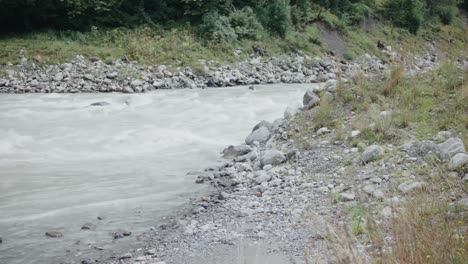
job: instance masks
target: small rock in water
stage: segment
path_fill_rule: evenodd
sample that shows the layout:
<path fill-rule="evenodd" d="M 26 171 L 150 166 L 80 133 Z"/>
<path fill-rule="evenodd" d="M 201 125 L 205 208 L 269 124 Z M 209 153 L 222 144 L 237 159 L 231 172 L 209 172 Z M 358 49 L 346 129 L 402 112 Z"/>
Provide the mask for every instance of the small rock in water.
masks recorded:
<path fill-rule="evenodd" d="M 86 223 L 80 228 L 83 230 L 90 230 L 95 228 L 95 226 L 91 223 Z"/>
<path fill-rule="evenodd" d="M 250 85 L 249 88 L 249 90 L 255 90 L 255 87 L 252 85 Z"/>
<path fill-rule="evenodd" d="M 105 106 L 110 105 L 110 103 L 103 101 L 99 102 L 96 102 L 89 105 L 91 106 Z"/>
<path fill-rule="evenodd" d="M 132 233 L 132 232 L 124 230 L 122 231 L 117 231 L 113 233 L 112 232 L 112 237 L 113 235 L 114 239 L 118 239 L 126 237 L 131 235 Z"/>
<path fill-rule="evenodd" d="M 1 236 L 0 238 L 0 244 L 4 243 L 3 242 L 3 238 Z"/>
<path fill-rule="evenodd" d="M 105 218 L 101 216 L 97 216 L 97 220 L 104 220 Z"/>
<path fill-rule="evenodd" d="M 119 260 L 125 259 L 129 259 L 133 257 L 132 256 L 130 253 L 126 253 L 122 255 L 119 257 Z"/>
<path fill-rule="evenodd" d="M 49 231 L 45 233 L 46 236 L 54 238 L 58 238 L 63 237 L 63 233 L 56 231 Z"/>

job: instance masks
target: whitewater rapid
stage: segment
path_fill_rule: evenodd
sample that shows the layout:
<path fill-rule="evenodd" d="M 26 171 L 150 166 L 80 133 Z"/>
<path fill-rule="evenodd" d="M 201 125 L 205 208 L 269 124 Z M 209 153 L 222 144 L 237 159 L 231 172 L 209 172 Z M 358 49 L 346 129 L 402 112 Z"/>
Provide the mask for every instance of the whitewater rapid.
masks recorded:
<path fill-rule="evenodd" d="M 272 121 L 282 116 L 286 107 L 300 107 L 303 93 L 313 84 L 293 85 L 279 85 L 260 86 L 254 91 L 241 87 L 199 90 L 169 90 L 140 94 L 52 94 L 0 95 L 0 235 L 3 239 L 0 249 L 0 263 L 56 263 L 64 261 L 75 261 L 90 256 L 108 255 L 138 244 L 138 234 L 160 224 L 163 218 L 195 196 L 204 191 L 205 186 L 193 184 L 195 179 L 186 172 L 201 170 L 222 161 L 219 153 L 225 146 L 241 143 L 255 124 L 262 120 Z M 120 229 L 125 229 L 133 232 L 132 237 L 114 240 L 110 233 Z M 63 232 L 64 238 L 47 238 L 44 233 L 51 230 Z M 89 222 L 96 226 L 95 230 L 81 230 L 81 226 Z M 97 102 L 108 102 L 103 106 L 89 106 Z M 103 220 L 96 220 L 99 215 Z"/>

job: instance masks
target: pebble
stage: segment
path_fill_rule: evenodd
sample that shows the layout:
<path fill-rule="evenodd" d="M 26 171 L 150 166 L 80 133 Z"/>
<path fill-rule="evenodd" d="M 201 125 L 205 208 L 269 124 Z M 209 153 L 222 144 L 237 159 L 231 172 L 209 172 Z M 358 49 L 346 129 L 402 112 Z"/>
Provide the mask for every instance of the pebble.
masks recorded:
<path fill-rule="evenodd" d="M 45 233 L 46 236 L 54 238 L 59 238 L 63 237 L 63 233 L 56 231 L 49 231 Z"/>

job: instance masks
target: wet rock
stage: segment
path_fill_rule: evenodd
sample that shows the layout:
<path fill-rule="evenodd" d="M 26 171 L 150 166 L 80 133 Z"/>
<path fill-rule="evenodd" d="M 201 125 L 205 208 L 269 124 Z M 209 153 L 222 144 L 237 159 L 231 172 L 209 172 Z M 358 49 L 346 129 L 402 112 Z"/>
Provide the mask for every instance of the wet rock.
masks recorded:
<path fill-rule="evenodd" d="M 102 216 L 97 216 L 97 220 L 103 220 L 106 218 Z"/>
<path fill-rule="evenodd" d="M 384 150 L 381 146 L 377 145 L 373 145 L 366 148 L 366 150 L 362 153 L 361 157 L 364 163 L 369 163 L 367 162 L 373 161 L 377 159 L 384 154 Z"/>
<path fill-rule="evenodd" d="M 439 144 L 438 143 L 438 147 L 440 152 L 440 158 L 444 160 L 449 160 L 458 153 L 462 153 L 466 152 L 465 147 L 462 140 L 459 138 L 449 138 L 448 140 L 443 143 Z"/>
<path fill-rule="evenodd" d="M 269 122 L 264 120 L 262 121 L 253 127 L 252 132 L 256 131 L 257 130 L 262 127 L 266 127 L 270 132 L 272 129 L 272 123 Z"/>
<path fill-rule="evenodd" d="M 46 236 L 54 238 L 59 238 L 63 237 L 63 233 L 56 231 L 49 231 L 45 233 Z"/>
<path fill-rule="evenodd" d="M 234 146 L 232 145 L 227 148 L 223 150 L 223 157 L 226 158 L 232 158 L 244 155 L 248 153 L 252 150 L 250 146 L 246 145 L 242 145 Z"/>
<path fill-rule="evenodd" d="M 286 159 L 285 155 L 282 152 L 275 149 L 271 149 L 266 151 L 265 152 L 261 158 L 260 160 L 262 165 L 264 166 L 267 165 L 277 165 L 283 163 Z"/>
<path fill-rule="evenodd" d="M 460 153 L 456 154 L 451 158 L 449 163 L 448 166 L 449 170 L 456 170 L 461 168 L 467 164 L 468 164 L 468 154 L 464 153 Z"/>
<path fill-rule="evenodd" d="M 423 190 L 425 187 L 426 189 L 427 184 L 423 182 L 416 182 L 408 181 L 399 185 L 398 188 L 402 193 L 407 194 L 418 191 Z"/>
<path fill-rule="evenodd" d="M 99 102 L 96 102 L 89 105 L 91 106 L 105 106 L 110 105 L 110 103 L 103 101 Z"/>
<path fill-rule="evenodd" d="M 265 143 L 269 140 L 271 136 L 271 132 L 270 131 L 267 127 L 263 126 L 253 132 L 245 139 L 245 143 L 248 145 L 253 145 L 255 141 L 256 142 L 260 142 L 258 143 L 263 144 Z"/>
<path fill-rule="evenodd" d="M 125 230 L 118 230 L 120 231 L 115 231 L 117 232 L 112 233 L 112 235 L 114 239 L 118 239 L 130 236 L 132 233 L 132 232 Z"/>
<path fill-rule="evenodd" d="M 130 87 L 124 87 L 122 90 L 123 93 L 134 93 L 134 89 L 133 89 Z"/>
<path fill-rule="evenodd" d="M 80 228 L 83 230 L 88 230 L 95 229 L 95 225 L 91 223 L 86 223 Z"/>
<path fill-rule="evenodd" d="M 120 256 L 119 255 L 119 260 L 128 259 L 132 258 L 132 254 L 130 253 L 126 253 L 124 254 Z"/>
<path fill-rule="evenodd" d="M 305 109 L 311 109 L 319 105 L 320 103 L 320 99 L 314 92 L 310 91 L 309 91 L 305 93 L 303 99 L 303 104 Z"/>
<path fill-rule="evenodd" d="M 3 238 L 1 236 L 0 238 L 0 244 L 4 243 L 3 242 Z"/>

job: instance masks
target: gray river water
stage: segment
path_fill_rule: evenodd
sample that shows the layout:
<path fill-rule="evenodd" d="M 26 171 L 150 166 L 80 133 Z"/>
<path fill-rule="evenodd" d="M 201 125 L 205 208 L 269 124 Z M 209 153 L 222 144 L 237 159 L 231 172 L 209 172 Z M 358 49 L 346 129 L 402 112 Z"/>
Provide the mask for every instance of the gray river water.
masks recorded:
<path fill-rule="evenodd" d="M 244 87 L 200 90 L 171 90 L 132 95 L 118 94 L 52 94 L 0 95 L 0 235 L 3 239 L 0 249 L 0 263 L 58 263 L 68 260 L 77 261 L 85 257 L 122 251 L 137 244 L 136 236 L 154 226 L 158 226 L 162 218 L 194 196 L 203 191 L 203 186 L 194 184 L 194 177 L 185 175 L 189 171 L 201 170 L 220 161 L 220 151 L 228 145 L 242 143 L 254 124 L 262 120 L 272 121 L 282 115 L 287 106 L 300 107 L 303 92 L 313 85 L 282 85 L 260 86 L 254 92 Z M 125 229 L 133 232 L 132 237 L 114 240 L 110 234 L 119 229 Z M 59 231 L 64 234 L 64 238 L 47 238 L 44 233 L 51 230 Z M 81 225 L 90 222 L 96 226 L 95 230 L 81 230 Z M 105 100 L 109 105 L 92 108 L 89 104 Z M 93 246 L 102 247 L 103 251 L 95 250 Z M 99 215 L 105 220 L 96 220 Z"/>

